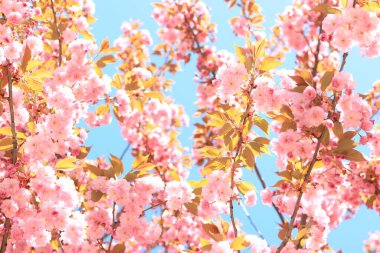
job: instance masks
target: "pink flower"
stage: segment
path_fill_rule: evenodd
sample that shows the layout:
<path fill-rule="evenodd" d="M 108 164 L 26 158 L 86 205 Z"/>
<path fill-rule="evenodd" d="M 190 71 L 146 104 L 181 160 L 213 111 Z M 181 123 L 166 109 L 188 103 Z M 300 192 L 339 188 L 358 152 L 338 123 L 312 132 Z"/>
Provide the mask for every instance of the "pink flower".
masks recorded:
<path fill-rule="evenodd" d="M 217 92 L 218 96 L 224 99 L 228 98 L 229 96 L 237 93 L 240 89 L 243 83 L 243 78 L 246 76 L 247 72 L 244 65 L 240 63 L 235 62 L 231 62 L 224 65 L 218 70 L 216 77 L 220 82 L 220 86 L 218 88 Z"/>
<path fill-rule="evenodd" d="M 243 37 L 244 38 L 249 32 L 249 28 L 247 20 L 243 17 L 234 17 L 229 21 L 235 35 L 239 37 Z"/>
<path fill-rule="evenodd" d="M 16 61 L 19 59 L 20 59 L 23 48 L 21 43 L 17 41 L 14 41 L 8 44 L 7 43 L 4 49 L 4 53 L 5 57 L 11 61 Z"/>
<path fill-rule="evenodd" d="M 307 100 L 311 101 L 312 100 L 316 97 L 316 92 L 314 88 L 310 86 L 308 86 L 308 88 L 307 86 L 303 92 L 303 94 Z"/>
<path fill-rule="evenodd" d="M 16 203 L 11 199 L 7 199 L 3 200 L 0 207 L 1 211 L 5 216 L 9 218 L 13 218 L 16 214 L 19 208 L 18 207 Z"/>
<path fill-rule="evenodd" d="M 371 233 L 368 233 L 369 237 L 368 239 L 364 241 L 365 245 L 363 249 L 367 252 L 370 253 L 380 253 L 380 232 L 378 231 Z"/>
<path fill-rule="evenodd" d="M 245 199 L 245 203 L 247 206 L 251 206 L 251 207 L 255 205 L 256 205 L 257 198 L 256 193 L 254 190 L 252 190 L 248 192 L 244 195 Z"/>
<path fill-rule="evenodd" d="M 332 81 L 332 88 L 337 91 L 342 91 L 345 87 L 346 89 L 353 90 L 355 87 L 356 83 L 353 78 L 351 74 L 346 72 L 338 72 L 334 77 Z"/>
<path fill-rule="evenodd" d="M 167 183 L 166 189 L 165 187 L 166 193 L 167 207 L 173 210 L 181 210 L 183 204 L 190 202 L 195 196 L 192 190 L 188 184 L 182 181 L 174 181 Z"/>
<path fill-rule="evenodd" d="M 0 43 L 9 43 L 11 40 L 12 33 L 10 28 L 8 26 L 1 24 L 0 25 Z"/>
<path fill-rule="evenodd" d="M 322 108 L 318 106 L 315 106 L 306 111 L 305 118 L 303 121 L 305 126 L 310 127 L 316 127 L 323 123 L 323 122 L 325 118 L 326 117 L 325 112 Z"/>
<path fill-rule="evenodd" d="M 266 188 L 260 192 L 261 200 L 262 198 L 262 202 L 264 205 L 271 206 L 272 204 L 273 199 L 272 201 L 272 199 L 273 195 L 271 191 L 270 192 L 269 188 Z"/>
<path fill-rule="evenodd" d="M 332 39 L 331 43 L 338 51 L 343 52 L 348 52 L 354 46 L 354 42 L 350 39 L 350 31 L 346 29 L 342 28 L 341 28 L 335 32 Z"/>

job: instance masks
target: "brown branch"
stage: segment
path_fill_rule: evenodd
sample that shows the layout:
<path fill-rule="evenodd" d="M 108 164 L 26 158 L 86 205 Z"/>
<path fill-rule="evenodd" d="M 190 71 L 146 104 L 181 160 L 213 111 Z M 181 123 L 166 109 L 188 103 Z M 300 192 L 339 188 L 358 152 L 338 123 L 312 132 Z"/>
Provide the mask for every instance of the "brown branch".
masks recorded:
<path fill-rule="evenodd" d="M 319 136 L 317 144 L 314 153 L 313 157 L 306 174 L 304 178 L 303 184 L 300 189 L 300 192 L 297 199 L 296 203 L 295 208 L 291 217 L 288 230 L 284 240 L 282 242 L 276 251 L 276 253 L 280 253 L 283 248 L 284 248 L 291 238 L 291 234 L 294 227 L 295 220 L 297 216 L 298 211 L 300 207 L 300 203 L 304 192 L 304 188 L 303 186 L 307 184 L 311 175 L 312 170 L 315 164 L 320 147 L 323 136 L 327 130 L 328 131 L 329 131 L 325 125 L 324 127 L 320 136 Z M 347 60 L 348 54 L 348 52 L 347 52 L 343 54 L 343 56 L 342 63 L 339 72 L 343 71 L 344 68 Z M 334 93 L 333 104 L 333 112 L 335 111 L 336 103 L 336 97 Z M 330 111 L 327 118 L 330 118 L 332 113 Z M 305 219 L 303 216 L 301 219 Z"/>
<path fill-rule="evenodd" d="M 163 205 L 161 204 L 166 204 L 167 201 L 163 201 L 165 202 L 161 202 L 157 204 L 151 206 L 143 210 L 141 215 L 138 217 L 142 217 L 144 216 L 146 211 L 153 209 L 156 207 Z"/>
<path fill-rule="evenodd" d="M 314 65 L 312 71 L 312 75 L 315 76 L 316 76 L 317 72 L 317 70 L 319 62 L 319 58 L 320 48 L 321 44 L 320 35 L 322 31 L 322 20 L 321 23 L 319 26 L 319 34 L 317 44 L 316 53 L 314 55 Z"/>
<path fill-rule="evenodd" d="M 342 72 L 345 66 L 347 57 L 348 57 L 348 52 L 347 52 L 343 54 L 343 57 L 341 66 L 339 70 L 339 72 Z"/>
<path fill-rule="evenodd" d="M 301 200 L 304 192 L 304 188 L 303 186 L 309 182 L 309 179 L 313 168 L 316 162 L 322 139 L 322 138 L 325 133 L 327 128 L 325 127 L 324 127 L 320 136 L 319 136 L 317 144 L 314 153 L 313 157 L 310 163 L 306 174 L 304 178 L 303 183 L 300 189 L 300 193 L 299 193 L 293 213 L 290 221 L 288 230 L 284 240 L 282 242 L 278 248 L 276 252 L 277 253 L 281 252 L 281 250 L 285 247 L 289 240 L 290 240 L 292 231 L 294 226 L 295 220 L 297 216 L 298 211 L 300 207 Z"/>
<path fill-rule="evenodd" d="M 9 70 L 10 64 L 8 61 L 8 64 L 6 68 L 7 69 L 7 73 L 9 92 L 8 98 L 7 98 L 9 106 L 10 114 L 11 125 L 12 139 L 12 143 L 11 160 L 12 164 L 16 164 L 17 160 L 18 148 L 17 141 L 17 137 L 15 121 L 15 116 L 13 100 L 13 93 L 12 82 L 13 82 L 10 71 Z M 8 238 L 9 236 L 11 226 L 10 219 L 6 217 L 4 227 L 5 233 L 3 236 L 0 251 L 0 253 L 4 253 L 6 251 Z"/>
<path fill-rule="evenodd" d="M 116 204 L 114 201 L 113 205 L 112 216 L 112 223 L 111 227 L 112 233 L 114 228 L 115 222 L 115 214 Z M 113 240 L 113 236 L 111 233 L 110 237 L 110 241 L 109 241 L 107 253 L 112 252 L 110 251 L 111 249 Z"/>
<path fill-rule="evenodd" d="M 256 163 L 255 162 L 254 167 L 255 171 L 258 177 L 260 182 L 261 182 L 261 184 L 264 189 L 268 187 L 267 186 L 258 168 Z M 283 215 L 279 210 L 277 206 L 273 203 L 272 204 L 272 205 L 279 217 L 283 225 L 285 222 L 285 220 Z"/>
<path fill-rule="evenodd" d="M 249 102 L 248 102 L 245 110 L 245 114 L 239 127 L 239 137 L 237 145 L 237 149 L 234 157 L 233 158 L 233 162 L 231 168 L 231 173 L 230 177 L 231 181 L 230 187 L 233 192 L 235 186 L 235 182 L 234 181 L 237 158 L 241 156 L 242 151 L 243 147 L 243 130 L 247 121 L 251 115 L 250 112 L 253 103 L 252 103 L 249 98 Z M 235 239 L 238 235 L 238 233 L 235 221 L 234 214 L 233 201 L 233 197 L 232 195 L 229 201 L 230 217 L 234 232 Z M 254 89 L 254 80 L 251 81 L 249 89 L 247 93 L 249 97 L 250 98 L 251 98 L 251 94 Z M 240 253 L 240 250 L 236 251 Z"/>
<path fill-rule="evenodd" d="M 57 31 L 58 35 L 59 51 L 59 64 L 57 65 L 61 66 L 62 62 L 62 41 L 61 34 L 59 30 L 58 23 L 56 15 L 56 13 L 53 0 L 50 0 L 51 4 L 51 9 L 53 13 L 53 15 L 55 27 Z"/>

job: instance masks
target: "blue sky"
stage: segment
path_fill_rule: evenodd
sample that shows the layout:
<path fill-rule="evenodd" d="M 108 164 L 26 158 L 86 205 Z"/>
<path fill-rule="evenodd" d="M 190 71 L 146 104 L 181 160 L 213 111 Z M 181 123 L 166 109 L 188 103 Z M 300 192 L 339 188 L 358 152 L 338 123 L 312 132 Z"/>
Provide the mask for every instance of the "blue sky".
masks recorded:
<path fill-rule="evenodd" d="M 104 38 L 108 37 L 111 42 L 121 35 L 120 26 L 124 20 L 141 20 L 144 24 L 143 28 L 150 30 L 154 41 L 158 42 L 156 31 L 158 27 L 151 16 L 152 8 L 151 3 L 157 1 L 141 0 L 137 1 L 131 0 L 94 0 L 96 5 L 96 15 L 97 20 L 92 26 L 92 31 L 98 43 Z M 343 222 L 340 227 L 332 232 L 329 238 L 330 245 L 336 250 L 342 249 L 344 253 L 351 253 L 362 252 L 362 241 L 367 238 L 367 231 L 380 230 L 380 218 L 374 211 L 369 211 L 362 207 L 353 219 Z M 192 143 L 191 136 L 194 129 L 193 125 L 198 119 L 192 117 L 197 108 L 194 104 L 196 97 L 196 85 L 193 81 L 193 76 L 196 71 L 194 57 L 192 61 L 183 67 L 183 71 L 176 74 L 173 78 L 176 83 L 169 95 L 179 104 L 183 105 L 191 120 L 190 126 L 181 130 L 180 140 L 184 146 L 191 147 Z M 90 154 L 91 158 L 102 156 L 108 157 L 109 153 L 120 155 L 127 144 L 121 136 L 117 123 L 114 119 L 112 124 L 103 127 L 91 129 L 87 143 L 93 147 Z M 216 45 L 219 50 L 224 49 L 234 52 L 234 44 L 244 45 L 244 41 L 234 37 L 228 22 L 230 18 L 239 14 L 238 8 L 228 9 L 223 0 L 205 0 L 204 2 L 211 8 L 212 21 L 218 25 L 218 39 Z M 349 55 L 346 70 L 351 72 L 358 84 L 357 86 L 360 92 L 364 92 L 369 89 L 373 82 L 379 78 L 380 59 L 366 59 L 360 57 L 359 51 L 356 47 Z M 272 208 L 259 205 L 248 209 L 252 218 L 270 244 L 278 245 L 280 241 L 277 237 L 279 220 Z M 266 19 L 265 26 L 267 30 L 275 23 L 277 13 L 281 13 L 291 0 L 256 0 L 262 6 Z M 272 185 L 279 179 L 273 174 L 276 170 L 274 156 L 265 156 L 257 161 L 261 171 L 268 185 Z M 244 224 L 243 229 L 249 233 L 255 233 L 240 207 L 236 207 L 238 219 Z M 253 182 L 257 189 L 261 190 L 260 184 L 254 175 L 246 171 L 244 175 L 244 180 Z M 283 67 L 291 69 L 293 65 L 293 59 L 289 57 Z M 106 73 L 112 77 L 116 70 L 108 68 Z M 127 167 L 131 162 L 131 158 L 127 155 L 124 161 Z M 195 177 L 197 173 L 197 168 L 193 168 L 191 177 Z"/>

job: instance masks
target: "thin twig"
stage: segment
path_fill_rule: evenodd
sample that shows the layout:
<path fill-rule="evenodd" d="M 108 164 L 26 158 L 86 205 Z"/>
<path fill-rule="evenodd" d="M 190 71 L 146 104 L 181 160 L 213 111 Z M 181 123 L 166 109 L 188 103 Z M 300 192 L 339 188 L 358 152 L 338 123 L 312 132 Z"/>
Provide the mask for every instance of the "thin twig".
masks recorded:
<path fill-rule="evenodd" d="M 120 160 L 124 160 L 123 159 L 125 155 L 129 149 L 130 147 L 130 145 L 129 142 L 123 151 L 120 157 Z"/>
<path fill-rule="evenodd" d="M 54 3 L 53 0 L 50 0 L 51 4 L 51 9 L 53 13 L 53 15 L 55 27 L 57 31 L 58 35 L 59 51 L 59 64 L 57 65 L 61 66 L 62 62 L 62 41 L 61 34 L 59 30 L 58 21 L 57 22 L 56 12 L 54 7 Z"/>
<path fill-rule="evenodd" d="M 9 70 L 10 64 L 8 61 L 8 64 L 6 68 L 7 70 L 8 86 L 9 90 L 9 94 L 7 99 L 8 101 L 10 113 L 11 126 L 12 138 L 12 145 L 13 147 L 11 153 L 11 160 L 12 164 L 16 164 L 18 151 L 17 138 L 15 120 L 14 106 L 13 101 L 13 93 L 12 82 L 13 82 L 10 71 Z M 10 224 L 10 219 L 6 217 L 4 227 L 5 233 L 3 236 L 0 251 L 0 253 L 4 253 L 6 251 L 8 238 L 10 233 L 11 223 Z"/>
<path fill-rule="evenodd" d="M 343 57 L 341 66 L 339 70 L 339 72 L 342 72 L 345 66 L 347 57 L 348 57 L 348 52 L 347 52 L 343 54 Z"/>
<path fill-rule="evenodd" d="M 258 168 L 256 163 L 255 162 L 254 167 L 255 171 L 257 176 L 258 177 L 260 182 L 261 182 L 262 187 L 265 189 L 267 188 L 267 186 Z M 285 219 L 283 215 L 279 210 L 277 206 L 273 203 L 272 204 L 272 205 L 279 217 L 283 225 L 285 223 Z"/>
<path fill-rule="evenodd" d="M 139 216 L 142 217 L 144 216 L 146 211 L 153 209 L 156 207 L 161 206 L 161 205 L 166 203 L 166 201 L 162 202 L 161 202 L 157 204 L 151 206 L 143 210 L 141 215 Z"/>
<path fill-rule="evenodd" d="M 112 231 L 114 229 L 113 227 L 115 223 L 115 214 L 116 204 L 117 203 L 113 202 L 112 218 L 112 223 L 111 227 Z M 110 239 L 110 241 L 109 241 L 107 253 L 112 252 L 110 251 L 111 249 L 113 240 L 113 236 L 111 232 Z"/>
<path fill-rule="evenodd" d="M 324 127 L 322 132 L 318 139 L 318 140 L 314 153 L 311 163 L 310 163 L 306 174 L 303 181 L 303 184 L 300 189 L 300 193 L 299 193 L 293 213 L 290 221 L 288 230 L 284 240 L 282 242 L 278 248 L 276 252 L 277 253 L 281 252 L 281 250 L 285 247 L 289 240 L 290 240 L 292 231 L 294 226 L 295 220 L 297 216 L 298 211 L 300 207 L 302 197 L 304 192 L 304 188 L 303 185 L 306 185 L 309 181 L 310 176 L 313 168 L 316 162 L 322 139 L 323 135 L 325 134 L 326 128 L 327 127 Z"/>
<path fill-rule="evenodd" d="M 244 204 L 244 203 L 241 202 L 240 205 L 242 208 L 244 212 L 250 223 L 261 239 L 265 240 L 264 236 L 263 235 L 256 225 L 255 224 L 252 219 L 249 213 Z"/>
<path fill-rule="evenodd" d="M 320 35 L 322 32 L 322 21 L 321 24 L 319 26 L 319 32 L 317 44 L 316 53 L 314 55 L 314 65 L 312 71 L 313 78 L 315 75 L 316 77 L 317 71 L 317 70 L 319 62 L 319 58 L 320 48 L 321 44 Z"/>
<path fill-rule="evenodd" d="M 280 253 L 282 250 L 284 248 L 291 238 L 291 234 L 294 227 L 295 220 L 297 216 L 298 211 L 300 207 L 301 200 L 304 192 L 304 187 L 302 186 L 308 184 L 311 173 L 314 166 L 316 162 L 317 157 L 320 147 L 322 139 L 326 131 L 329 131 L 325 125 L 324 127 L 320 136 L 319 136 L 312 160 L 309 166 L 306 174 L 303 181 L 303 184 L 300 189 L 300 192 L 297 199 L 296 203 L 295 208 L 291 217 L 288 230 L 286 235 L 284 239 L 278 248 L 277 247 L 276 253 Z M 344 69 L 348 55 L 347 51 L 343 56 L 342 63 L 339 72 L 342 72 Z M 333 104 L 333 110 L 331 111 L 335 111 L 336 101 L 336 97 L 334 93 Z M 331 118 L 330 117 L 332 113 L 329 113 L 327 118 Z"/>

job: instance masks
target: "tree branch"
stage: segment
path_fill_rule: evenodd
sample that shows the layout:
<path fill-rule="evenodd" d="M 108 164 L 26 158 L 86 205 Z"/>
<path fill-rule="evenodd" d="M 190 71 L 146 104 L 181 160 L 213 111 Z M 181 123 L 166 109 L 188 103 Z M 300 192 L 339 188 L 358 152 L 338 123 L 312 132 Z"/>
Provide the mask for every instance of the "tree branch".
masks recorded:
<path fill-rule="evenodd" d="M 125 155 L 129 149 L 130 147 L 130 145 L 129 142 L 123 151 L 120 157 L 120 160 L 124 160 L 123 159 Z"/>
<path fill-rule="evenodd" d="M 13 99 L 13 93 L 12 82 L 13 82 L 10 71 L 9 70 L 10 64 L 8 61 L 8 64 L 6 68 L 7 70 L 7 74 L 9 93 L 8 98 L 7 98 L 9 106 L 10 114 L 11 125 L 12 139 L 12 145 L 13 147 L 11 153 L 11 160 L 12 164 L 16 164 L 17 160 L 18 149 L 17 138 L 16 128 L 15 121 L 15 117 Z M 10 219 L 6 217 L 4 225 L 5 234 L 3 236 L 0 251 L 0 253 L 4 253 L 6 251 L 8 238 L 10 233 L 11 223 L 10 224 Z"/>
<path fill-rule="evenodd" d="M 315 76 L 316 76 L 317 72 L 317 68 L 319 63 L 319 58 L 320 48 L 321 44 L 320 35 L 322 31 L 322 20 L 321 23 L 319 26 L 319 34 L 317 44 L 316 53 L 314 55 L 314 65 L 312 71 L 312 75 Z"/>
<path fill-rule="evenodd" d="M 56 15 L 56 13 L 53 0 L 50 0 L 51 4 L 51 9 L 53 13 L 55 27 L 57 31 L 58 35 L 59 51 L 59 64 L 57 65 L 61 66 L 62 62 L 62 41 L 61 34 L 59 30 L 58 23 Z"/>
<path fill-rule="evenodd" d="M 115 221 L 115 214 L 116 204 L 117 203 L 113 202 L 112 218 L 112 223 L 111 227 L 112 231 L 113 232 Z M 113 240 L 113 236 L 111 233 L 110 238 L 110 240 L 108 246 L 107 253 L 110 253 L 111 251 L 112 244 Z"/>
<path fill-rule="evenodd" d="M 317 157 L 320 147 L 322 139 L 326 131 L 329 131 L 325 125 L 324 127 L 320 136 L 319 136 L 317 144 L 315 149 L 314 154 L 309 166 L 299 193 L 296 203 L 295 208 L 291 217 L 288 230 L 284 240 L 282 242 L 276 251 L 276 253 L 280 253 L 282 250 L 284 248 L 291 238 L 291 234 L 294 227 L 295 220 L 297 216 L 298 211 L 300 207 L 301 200 L 304 192 L 304 188 L 303 185 L 308 184 L 311 173 L 316 161 Z M 342 72 L 344 69 L 348 55 L 348 52 L 347 52 L 343 54 L 342 64 L 338 72 Z M 335 111 L 336 101 L 336 97 L 334 93 L 333 104 L 333 110 L 331 111 Z M 327 118 L 330 118 L 331 114 L 331 112 L 330 111 Z"/>
<path fill-rule="evenodd" d="M 255 171 L 258 177 L 260 182 L 261 182 L 261 184 L 264 189 L 268 187 L 267 186 L 258 168 L 256 163 L 255 162 L 254 167 Z M 273 203 L 272 204 L 272 205 L 278 215 L 280 219 L 282 224 L 286 223 L 285 222 L 284 216 L 283 215 L 279 210 L 277 206 Z"/>
<path fill-rule="evenodd" d="M 257 233 L 261 239 L 265 240 L 264 236 L 263 235 L 256 225 L 255 224 L 244 204 L 244 203 L 241 202 L 240 206 L 241 206 L 243 210 L 251 225 Z"/>

